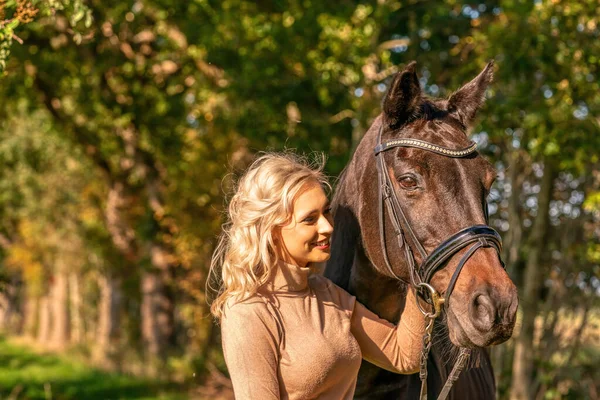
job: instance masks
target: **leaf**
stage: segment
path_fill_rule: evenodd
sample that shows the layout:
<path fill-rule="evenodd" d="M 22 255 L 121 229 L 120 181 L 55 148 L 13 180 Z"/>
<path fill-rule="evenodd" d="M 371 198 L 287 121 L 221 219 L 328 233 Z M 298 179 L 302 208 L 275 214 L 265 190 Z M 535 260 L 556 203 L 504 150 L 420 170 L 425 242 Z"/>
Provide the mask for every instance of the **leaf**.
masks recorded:
<path fill-rule="evenodd" d="M 81 8 L 75 10 L 70 19 L 70 22 L 72 26 L 75 26 L 78 22 L 84 18 L 85 14 L 85 9 Z"/>

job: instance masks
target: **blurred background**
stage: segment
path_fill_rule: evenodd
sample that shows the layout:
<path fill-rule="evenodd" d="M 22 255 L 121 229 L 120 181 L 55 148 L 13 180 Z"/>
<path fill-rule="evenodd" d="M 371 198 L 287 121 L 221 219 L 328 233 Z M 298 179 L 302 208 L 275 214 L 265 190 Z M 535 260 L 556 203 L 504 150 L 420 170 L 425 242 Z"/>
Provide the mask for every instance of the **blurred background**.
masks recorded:
<path fill-rule="evenodd" d="M 337 176 L 350 158 L 352 151 L 380 110 L 380 102 L 395 71 L 415 59 L 422 86 L 429 95 L 444 97 L 475 76 L 491 58 L 496 61 L 496 77 L 472 135 L 500 173 L 489 198 L 491 223 L 503 236 L 506 267 L 520 290 L 519 320 L 512 340 L 492 349 L 499 399 L 599 399 L 600 384 L 600 87 L 600 8 L 597 0 L 506 0 L 469 3 L 455 0 L 285 1 L 197 0 L 185 1 L 0 0 L 0 375 L 1 399 L 232 398 L 220 345 L 219 329 L 210 315 L 205 288 L 210 256 L 223 220 L 226 200 L 232 189 L 232 178 L 246 167 L 258 151 L 291 148 L 301 152 L 322 151 L 328 155 L 328 175 Z"/>

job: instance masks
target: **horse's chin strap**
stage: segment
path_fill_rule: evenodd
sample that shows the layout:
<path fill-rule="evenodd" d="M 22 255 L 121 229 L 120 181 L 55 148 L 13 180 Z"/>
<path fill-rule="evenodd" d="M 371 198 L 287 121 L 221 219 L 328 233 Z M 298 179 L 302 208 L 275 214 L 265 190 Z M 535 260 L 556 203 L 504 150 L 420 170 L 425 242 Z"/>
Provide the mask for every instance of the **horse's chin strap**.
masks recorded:
<path fill-rule="evenodd" d="M 432 344 L 432 335 L 435 319 L 441 314 L 443 306 L 448 305 L 450 296 L 453 291 L 460 273 L 470 257 L 480 248 L 492 247 L 500 254 L 502 245 L 500 235 L 493 229 L 486 225 L 475 225 L 462 230 L 443 242 L 428 255 L 413 231 L 401 207 L 392 184 L 383 154 L 388 149 L 398 147 L 409 147 L 418 148 L 448 157 L 461 158 L 476 152 L 476 144 L 472 142 L 467 148 L 454 150 L 416 139 L 405 138 L 392 140 L 382 143 L 381 138 L 383 127 L 383 122 L 379 129 L 375 151 L 379 188 L 378 217 L 381 249 L 385 266 L 391 276 L 414 287 L 417 293 L 417 305 L 426 319 L 426 326 L 420 363 L 420 378 L 422 382 L 420 400 L 427 400 L 427 360 Z M 394 272 L 387 253 L 386 242 L 385 209 L 387 209 L 399 248 L 404 248 L 410 276 L 410 282 L 400 277 Z M 453 274 L 443 297 L 429 284 L 435 272 L 461 250 L 472 244 L 461 258 Z M 453 385 L 466 365 L 471 352 L 469 348 L 461 348 L 459 358 L 455 364 L 437 400 L 446 399 Z M 417 249 L 423 261 L 418 269 L 410 246 L 404 235 L 406 231 L 412 246 Z M 419 300 L 419 296 L 430 306 L 430 310 L 426 310 Z"/>

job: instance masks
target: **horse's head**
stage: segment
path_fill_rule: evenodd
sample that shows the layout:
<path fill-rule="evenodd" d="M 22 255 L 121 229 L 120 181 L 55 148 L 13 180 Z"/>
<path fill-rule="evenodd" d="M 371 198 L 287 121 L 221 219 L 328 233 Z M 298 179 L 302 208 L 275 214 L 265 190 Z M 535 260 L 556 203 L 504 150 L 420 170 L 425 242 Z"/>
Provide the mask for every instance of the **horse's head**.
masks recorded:
<path fill-rule="evenodd" d="M 462 229 L 476 225 L 486 225 L 486 198 L 496 175 L 493 166 L 476 152 L 463 157 L 449 157 L 421 148 L 395 147 L 382 153 L 393 189 L 410 227 L 428 255 L 444 241 Z M 395 77 L 383 102 L 383 112 L 369 134 L 380 130 L 382 141 L 403 138 L 418 139 L 448 149 L 464 149 L 471 144 L 467 132 L 485 98 L 485 91 L 492 78 L 493 68 L 491 63 L 474 79 L 446 99 L 433 99 L 423 96 L 415 70 L 415 64 L 411 63 Z M 493 247 L 480 248 L 467 260 L 459 274 L 453 291 L 446 304 L 448 329 L 451 341 L 458 346 L 486 346 L 503 342 L 511 336 L 514 325 L 518 301 L 516 288 L 503 268 L 497 252 Z M 363 230 L 363 245 L 369 257 L 380 273 L 389 275 L 381 249 L 381 236 L 376 228 L 377 204 L 372 193 L 364 199 L 357 214 Z M 405 251 L 396 240 L 389 214 L 385 211 L 385 241 L 389 263 L 394 274 L 408 279 L 409 274 Z M 468 250 L 467 246 L 451 257 L 433 276 L 430 283 L 443 295 L 459 262 Z M 424 259 L 415 248 L 416 244 L 406 237 L 418 266 Z M 371 175 L 369 186 L 372 190 L 375 184 Z"/>

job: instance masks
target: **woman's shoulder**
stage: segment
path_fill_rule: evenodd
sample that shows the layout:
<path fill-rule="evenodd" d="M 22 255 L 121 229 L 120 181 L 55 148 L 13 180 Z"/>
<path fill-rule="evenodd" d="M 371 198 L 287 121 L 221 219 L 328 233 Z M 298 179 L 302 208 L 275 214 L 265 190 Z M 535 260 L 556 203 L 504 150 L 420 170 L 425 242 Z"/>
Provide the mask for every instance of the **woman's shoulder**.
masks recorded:
<path fill-rule="evenodd" d="M 242 298 L 229 298 L 224 305 L 222 321 L 224 323 L 229 323 L 233 321 L 250 322 L 253 320 L 259 319 L 263 320 L 265 316 L 269 316 L 269 311 L 267 305 L 263 299 L 262 299 L 260 294 L 255 294 Z"/>
<path fill-rule="evenodd" d="M 221 329 L 223 348 L 225 352 L 228 349 L 245 349 L 250 350 L 256 347 L 257 343 L 266 345 L 275 350 L 281 341 L 281 331 L 263 299 L 258 295 L 253 295 L 241 300 L 230 299 L 226 302 L 221 320 Z"/>

